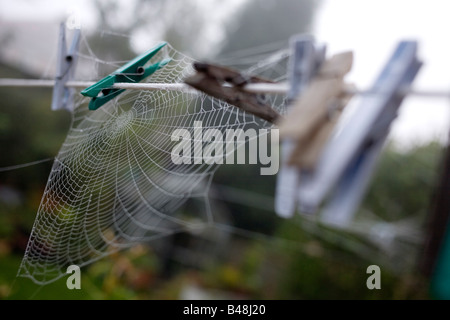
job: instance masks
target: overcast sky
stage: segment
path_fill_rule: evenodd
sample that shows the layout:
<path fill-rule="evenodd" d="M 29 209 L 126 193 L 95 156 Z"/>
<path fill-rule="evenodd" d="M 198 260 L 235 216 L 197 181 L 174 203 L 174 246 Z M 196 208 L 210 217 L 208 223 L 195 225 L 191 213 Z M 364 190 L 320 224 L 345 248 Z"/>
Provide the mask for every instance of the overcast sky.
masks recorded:
<path fill-rule="evenodd" d="M 448 33 L 450 29 L 450 1 L 446 0 L 323 0 L 314 27 L 314 32 L 318 40 L 326 43 L 331 54 L 344 50 L 353 50 L 355 55 L 354 67 L 348 79 L 361 88 L 369 86 L 380 70 L 397 42 L 403 39 L 419 40 L 421 58 L 425 63 L 414 84 L 416 88 L 450 90 L 450 45 L 448 41 Z M 436 137 L 446 141 L 450 125 L 450 101 L 443 99 L 408 98 L 403 105 L 400 116 L 393 129 L 392 136 L 397 140 L 409 142 L 421 141 Z M 49 0 L 32 1 L 28 0 L 0 0 L 0 15 L 2 19 L 15 20 L 53 20 L 57 21 L 68 15 L 75 13 L 84 27 L 91 27 L 95 18 L 88 0 L 65 0 L 61 1 Z M 241 0 L 232 0 L 230 6 L 240 5 Z"/>
<path fill-rule="evenodd" d="M 315 33 L 319 41 L 325 42 L 331 52 L 338 52 L 344 50 L 353 50 L 355 55 L 355 62 L 349 80 L 364 88 L 370 85 L 398 42 L 405 39 L 415 40 L 419 41 L 419 54 L 424 64 L 414 83 L 416 88 L 450 91 L 450 46 L 448 34 L 450 30 L 450 1 L 446 0 L 329 0 L 324 3 L 315 24 Z M 402 106 L 400 116 L 396 122 L 392 132 L 392 136 L 403 141 L 413 142 L 426 140 L 437 136 L 442 140 L 446 140 L 450 129 L 450 101 L 443 99 L 432 99 L 409 97 Z"/>

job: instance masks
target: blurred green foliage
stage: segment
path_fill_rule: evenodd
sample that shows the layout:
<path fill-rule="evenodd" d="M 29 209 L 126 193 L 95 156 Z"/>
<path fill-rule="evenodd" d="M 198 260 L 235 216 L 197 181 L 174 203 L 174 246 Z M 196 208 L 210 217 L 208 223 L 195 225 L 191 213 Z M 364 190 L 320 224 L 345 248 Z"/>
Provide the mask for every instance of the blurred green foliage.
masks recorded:
<path fill-rule="evenodd" d="M 51 89 L 44 88 L 0 88 L 0 93 L 3 98 L 0 104 L 0 168 L 23 164 L 43 159 L 53 158 L 62 144 L 69 127 L 71 118 L 69 113 L 60 111 L 54 113 L 50 109 Z M 52 165 L 52 160 L 37 165 L 16 170 L 0 172 L 0 185 L 3 189 L 4 198 L 0 202 L 0 236 L 17 237 L 17 246 L 23 246 L 23 234 L 26 230 L 30 230 Z M 0 64 L 0 77 L 23 78 L 31 78 L 27 74 Z"/>

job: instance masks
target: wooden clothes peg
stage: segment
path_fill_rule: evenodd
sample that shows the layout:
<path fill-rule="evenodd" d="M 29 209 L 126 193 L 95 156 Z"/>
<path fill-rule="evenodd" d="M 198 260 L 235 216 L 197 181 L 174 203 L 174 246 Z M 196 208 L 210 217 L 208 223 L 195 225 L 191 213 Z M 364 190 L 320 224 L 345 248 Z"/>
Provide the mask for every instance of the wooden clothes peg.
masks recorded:
<path fill-rule="evenodd" d="M 314 170 L 316 164 L 326 143 L 327 143 L 335 128 L 346 105 L 352 97 L 352 95 L 342 94 L 338 98 L 334 105 L 331 108 L 322 123 L 312 130 L 309 140 L 306 140 L 296 146 L 288 163 L 291 165 L 299 167 L 303 170 L 308 171 Z"/>
<path fill-rule="evenodd" d="M 193 66 L 197 73 L 185 79 L 185 83 L 213 97 L 220 99 L 245 111 L 255 115 L 269 122 L 274 123 L 282 116 L 270 106 L 261 102 L 257 94 L 246 92 L 241 88 L 248 83 L 273 83 L 272 81 L 254 76 L 248 76 L 243 75 L 237 71 L 226 67 L 205 63 L 200 63 L 196 62 Z"/>
<path fill-rule="evenodd" d="M 280 137 L 290 139 L 295 141 L 295 146 L 288 161 L 288 164 L 307 170 L 313 170 L 322 149 L 332 132 L 340 114 L 350 98 L 346 93 L 346 85 L 343 79 L 346 74 L 350 71 L 353 63 L 353 52 L 345 52 L 340 54 L 335 55 L 328 60 L 324 61 L 317 73 L 307 88 L 294 104 L 291 112 L 287 118 L 279 122 Z"/>

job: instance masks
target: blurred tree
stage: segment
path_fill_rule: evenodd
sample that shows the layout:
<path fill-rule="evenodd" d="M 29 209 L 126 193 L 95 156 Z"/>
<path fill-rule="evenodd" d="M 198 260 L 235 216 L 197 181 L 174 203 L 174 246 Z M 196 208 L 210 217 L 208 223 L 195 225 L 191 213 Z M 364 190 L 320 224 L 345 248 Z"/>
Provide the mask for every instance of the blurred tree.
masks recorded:
<path fill-rule="evenodd" d="M 215 0 L 204 2 L 193 0 L 138 0 L 126 2 L 97 0 L 95 4 L 99 18 L 99 29 L 132 36 L 133 47 L 145 48 L 145 43 L 149 43 L 159 40 L 165 40 L 172 44 L 175 48 L 196 58 L 211 58 L 222 52 L 232 52 L 239 49 L 257 46 L 278 41 L 287 41 L 291 35 L 310 31 L 316 9 L 321 1 L 313 0 L 263 0 L 246 0 L 239 3 L 232 3 Z M 120 51 L 130 47 L 130 42 L 119 49 L 116 42 L 115 48 L 107 46 L 104 50 Z M 123 38 L 125 43 L 129 38 Z"/>
<path fill-rule="evenodd" d="M 226 40 L 223 46 L 223 52 L 233 52 L 242 49 L 250 48 L 272 43 L 279 42 L 280 46 L 287 42 L 292 35 L 311 32 L 312 24 L 314 20 L 314 15 L 321 1 L 311 0 L 248 0 L 241 11 L 233 18 L 227 26 L 227 35 Z"/>
<path fill-rule="evenodd" d="M 197 56 L 209 55 L 216 52 L 221 40 L 221 28 L 216 26 L 221 24 L 222 19 L 213 20 L 222 7 L 228 7 L 227 3 L 216 0 L 205 3 L 193 0 L 139 0 L 126 2 L 96 0 L 95 4 L 99 18 L 99 24 L 98 29 L 129 36 L 123 38 L 124 48 L 142 50 L 148 47 L 147 43 L 163 40 L 168 42 L 177 49 L 185 53 Z M 120 52 L 123 48 L 117 48 L 117 43 L 112 47 L 102 48 L 107 52 L 108 50 Z M 211 30 L 216 30 L 211 36 Z M 214 12 L 209 12 L 212 7 Z"/>
<path fill-rule="evenodd" d="M 7 48 L 9 42 L 11 41 L 13 36 L 11 32 L 7 27 L 5 31 L 5 28 L 0 35 L 0 59 L 1 61 L 4 50 Z M 2 24 L 0 20 L 0 25 L 2 25 Z"/>

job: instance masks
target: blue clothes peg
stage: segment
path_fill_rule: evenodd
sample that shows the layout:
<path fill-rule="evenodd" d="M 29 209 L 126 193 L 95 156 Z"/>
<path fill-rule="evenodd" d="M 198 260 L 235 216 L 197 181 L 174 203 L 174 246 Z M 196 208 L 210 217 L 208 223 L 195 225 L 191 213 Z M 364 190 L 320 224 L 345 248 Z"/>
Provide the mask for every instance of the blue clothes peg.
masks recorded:
<path fill-rule="evenodd" d="M 154 55 L 167 44 L 163 42 L 145 53 L 137 57 L 93 85 L 81 91 L 82 95 L 92 98 L 89 104 L 89 109 L 94 111 L 126 90 L 122 89 L 113 88 L 115 83 L 136 83 L 143 80 L 170 62 L 170 59 L 164 59 L 147 67 L 143 67 Z"/>
<path fill-rule="evenodd" d="M 61 23 L 60 27 L 58 49 L 57 72 L 56 70 L 55 84 L 53 90 L 51 109 L 56 110 L 65 109 L 72 112 L 73 106 L 72 96 L 75 90 L 73 88 L 69 88 L 65 86 L 67 82 L 73 78 L 76 64 L 78 56 L 77 53 L 80 41 L 80 29 L 75 29 L 73 36 L 71 47 L 67 50 L 66 37 L 66 28 L 65 23 Z"/>
<path fill-rule="evenodd" d="M 417 42 L 411 41 L 404 41 L 399 44 L 367 95 L 363 96 L 359 106 L 348 120 L 338 135 L 328 143 L 314 173 L 302 176 L 299 191 L 300 202 L 304 211 L 316 211 L 322 202 L 328 195 L 330 191 L 334 191 L 322 214 L 322 221 L 337 226 L 345 227 L 351 220 L 355 211 L 360 203 L 374 171 L 377 160 L 388 135 L 391 124 L 396 117 L 400 106 L 405 96 L 405 92 L 410 86 L 422 65 L 417 56 Z"/>

